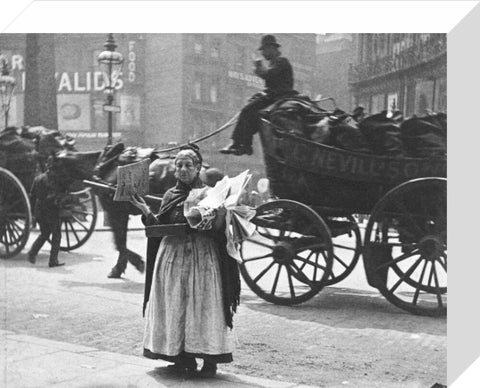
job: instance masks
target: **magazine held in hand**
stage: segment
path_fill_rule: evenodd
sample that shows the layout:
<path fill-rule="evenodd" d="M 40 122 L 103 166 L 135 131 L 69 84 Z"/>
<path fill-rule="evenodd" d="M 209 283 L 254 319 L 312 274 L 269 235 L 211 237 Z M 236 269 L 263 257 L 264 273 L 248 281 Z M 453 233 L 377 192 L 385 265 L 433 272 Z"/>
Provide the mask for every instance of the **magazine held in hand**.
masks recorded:
<path fill-rule="evenodd" d="M 184 213 L 190 227 L 200 230 L 206 230 L 211 229 L 215 216 L 213 209 L 217 209 L 223 207 L 226 209 L 226 223 L 225 232 L 227 240 L 227 253 L 241 263 L 241 258 L 239 252 L 240 245 L 242 241 L 253 235 L 255 231 L 255 225 L 249 221 L 255 216 L 255 210 L 248 206 L 238 204 L 241 195 L 246 186 L 251 178 L 250 170 L 246 170 L 233 178 L 226 176 L 221 180 L 212 188 L 193 189 L 186 200 L 184 206 Z"/>
<path fill-rule="evenodd" d="M 149 160 L 144 160 L 123 166 L 119 166 L 117 169 L 118 174 L 117 183 L 117 188 L 114 195 L 114 201 L 130 201 L 132 195 L 137 194 L 140 196 L 145 196 L 149 190 Z"/>

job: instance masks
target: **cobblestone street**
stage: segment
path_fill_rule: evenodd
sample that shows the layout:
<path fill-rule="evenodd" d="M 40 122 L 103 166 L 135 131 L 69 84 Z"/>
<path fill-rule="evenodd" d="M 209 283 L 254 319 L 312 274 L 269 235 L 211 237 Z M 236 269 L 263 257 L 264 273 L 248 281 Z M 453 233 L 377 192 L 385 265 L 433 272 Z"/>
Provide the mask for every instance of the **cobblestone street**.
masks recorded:
<path fill-rule="evenodd" d="M 446 383 L 446 320 L 413 316 L 389 304 L 374 289 L 364 290 L 341 288 L 342 283 L 337 287 L 328 288 L 306 303 L 293 307 L 276 306 L 261 300 L 244 285 L 242 292 L 242 303 L 235 319 L 237 346 L 233 363 L 220 366 L 224 371 L 291 382 L 330 387 L 337 385 L 390 387 L 395 386 L 430 387 L 434 382 Z M 2 302 L 4 315 L 1 328 L 18 333 L 93 347 L 107 351 L 140 356 L 142 349 L 143 322 L 141 311 L 143 296 L 143 276 L 129 266 L 123 279 L 107 279 L 106 275 L 116 259 L 110 233 L 97 230 L 87 244 L 77 251 L 61 254 L 60 259 L 67 263 L 64 267 L 50 269 L 47 265 L 47 250 L 42 251 L 35 266 L 28 263 L 24 254 L 2 262 L 2 294 L 7 297 Z M 139 253 L 143 252 L 145 241 L 142 231 L 129 232 L 129 247 Z"/>

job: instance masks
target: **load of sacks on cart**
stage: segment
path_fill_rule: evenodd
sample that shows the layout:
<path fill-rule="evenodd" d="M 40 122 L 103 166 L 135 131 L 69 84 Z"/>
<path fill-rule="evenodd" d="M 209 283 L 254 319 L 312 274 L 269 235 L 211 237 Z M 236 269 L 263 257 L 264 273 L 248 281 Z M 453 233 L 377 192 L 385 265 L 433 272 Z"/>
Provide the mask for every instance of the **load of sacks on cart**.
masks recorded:
<path fill-rule="evenodd" d="M 53 153 L 60 150 L 75 151 L 75 141 L 72 137 L 63 134 L 59 131 L 55 129 L 49 129 L 42 126 L 34 126 L 12 127 L 7 128 L 0 132 L 0 151 L 7 153 L 11 156 L 16 155 L 25 155 L 33 153 L 39 158 L 41 163 L 44 163 L 49 156 Z"/>
<path fill-rule="evenodd" d="M 447 144 L 447 119 L 445 113 L 428 113 L 422 116 L 413 116 L 406 119 L 400 111 L 384 111 L 370 115 L 365 114 L 364 108 L 358 107 L 350 114 L 338 108 L 332 111 L 323 110 L 314 102 L 307 97 L 301 96 L 280 100 L 265 110 L 266 118 L 279 129 L 312 141 L 350 151 L 370 154 L 401 157 L 436 158 L 446 156 Z"/>

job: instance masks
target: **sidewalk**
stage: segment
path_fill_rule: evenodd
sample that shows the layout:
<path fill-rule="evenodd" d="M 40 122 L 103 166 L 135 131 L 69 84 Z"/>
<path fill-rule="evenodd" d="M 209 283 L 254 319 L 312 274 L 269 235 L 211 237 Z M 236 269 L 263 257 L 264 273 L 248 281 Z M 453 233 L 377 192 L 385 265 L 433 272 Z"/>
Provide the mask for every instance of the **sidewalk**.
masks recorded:
<path fill-rule="evenodd" d="M 167 362 L 102 351 L 95 348 L 44 339 L 26 335 L 19 335 L 10 331 L 0 330 L 1 345 L 3 350 L 3 367 L 0 371 L 0 384 L 7 388 L 42 388 L 46 387 L 85 388 L 95 387 L 102 388 L 151 388 L 174 387 L 224 387 L 241 388 L 254 387 L 277 388 L 307 388 L 309 386 L 219 372 L 215 378 L 203 379 L 194 376 L 188 377 L 173 373 L 166 369 Z"/>

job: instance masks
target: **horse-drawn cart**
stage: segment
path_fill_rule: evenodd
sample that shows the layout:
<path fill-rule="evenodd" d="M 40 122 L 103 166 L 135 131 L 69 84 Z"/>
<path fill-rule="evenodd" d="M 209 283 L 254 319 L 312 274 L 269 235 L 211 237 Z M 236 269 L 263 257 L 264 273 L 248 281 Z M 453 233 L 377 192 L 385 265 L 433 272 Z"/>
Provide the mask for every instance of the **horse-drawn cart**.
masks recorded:
<path fill-rule="evenodd" d="M 40 172 L 38 154 L 33 148 L 28 152 L 17 153 L 0 151 L 0 258 L 10 258 L 20 253 L 27 243 L 32 225 L 32 211 L 28 193 L 35 177 Z M 81 247 L 88 239 L 94 230 L 97 216 L 97 208 L 95 199 L 89 188 L 85 188 L 78 180 L 72 185 L 68 203 L 64 205 L 61 211 L 62 240 L 60 249 L 68 251 Z M 98 153 L 76 153 L 76 157 L 81 157 L 85 159 L 96 160 Z"/>
<path fill-rule="evenodd" d="M 244 242 L 242 247 L 243 261 L 241 271 L 246 283 L 258 296 L 272 303 L 287 305 L 302 303 L 316 295 L 323 287 L 337 283 L 350 275 L 362 254 L 368 283 L 377 289 L 393 304 L 415 314 L 437 316 L 446 315 L 447 276 L 446 195 L 446 159 L 397 158 L 357 153 L 338 149 L 301 138 L 275 126 L 264 117 L 260 134 L 264 155 L 267 175 L 270 180 L 272 193 L 280 199 L 265 203 L 257 208 L 257 214 L 252 221 L 257 227 L 257 236 Z M 369 219 L 363 238 L 353 214 L 369 214 Z"/>

